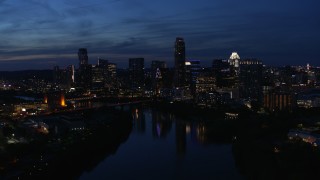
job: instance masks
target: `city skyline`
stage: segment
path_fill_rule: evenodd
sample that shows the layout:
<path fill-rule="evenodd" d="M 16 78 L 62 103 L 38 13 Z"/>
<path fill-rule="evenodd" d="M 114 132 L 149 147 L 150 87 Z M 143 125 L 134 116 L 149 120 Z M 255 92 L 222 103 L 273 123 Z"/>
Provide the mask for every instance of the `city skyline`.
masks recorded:
<path fill-rule="evenodd" d="M 319 13 L 317 9 L 319 2 L 315 1 L 301 2 L 297 0 L 276 2 L 277 1 L 259 2 L 252 1 L 238 2 L 234 0 L 213 2 L 205 0 L 198 2 L 186 1 L 182 3 L 178 1 L 172 1 L 150 2 L 141 0 L 131 1 L 123 0 L 101 1 L 96 0 L 89 3 L 62 0 L 50 2 L 36 0 L 24 1 L 19 0 L 13 1 L 1 0 L 0 5 L 0 11 L 2 24 L 0 28 L 0 36 L 3 42 L 0 47 L 0 70 L 49 69 L 56 65 L 63 66 L 78 64 L 77 52 L 79 48 L 88 48 L 89 63 L 96 63 L 98 57 L 105 58 L 119 65 L 120 68 L 127 67 L 128 58 L 144 57 L 148 65 L 153 60 L 166 61 L 171 68 L 174 63 L 174 38 L 183 37 L 186 42 L 186 58 L 201 60 L 201 65 L 210 66 L 214 58 L 228 58 L 231 52 L 236 51 L 243 57 L 253 57 L 261 59 L 265 64 L 279 66 L 288 64 L 297 65 L 303 65 L 309 63 L 319 67 L 317 53 L 320 47 L 316 45 L 320 38 L 317 33 L 320 29 L 320 25 L 317 20 Z"/>
<path fill-rule="evenodd" d="M 205 0 L 166 0 L 158 1 L 136 0 L 93 0 L 89 1 L 71 0 L 0 0 L 0 179 L 77 179 L 81 180 L 104 179 L 191 179 L 320 179 L 320 65 L 317 54 L 319 50 L 319 2 L 312 0 L 305 2 L 298 0 L 267 1 Z"/>

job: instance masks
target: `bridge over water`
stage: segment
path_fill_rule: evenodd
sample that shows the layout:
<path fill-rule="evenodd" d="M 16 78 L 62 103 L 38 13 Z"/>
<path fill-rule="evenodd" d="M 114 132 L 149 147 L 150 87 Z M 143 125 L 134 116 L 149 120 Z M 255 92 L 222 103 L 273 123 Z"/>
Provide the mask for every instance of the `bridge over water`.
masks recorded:
<path fill-rule="evenodd" d="M 69 104 L 75 108 L 68 109 L 71 110 L 76 110 L 74 111 L 81 110 L 94 109 L 113 108 L 119 108 L 122 110 L 126 109 L 124 108 L 126 107 L 130 107 L 139 105 L 153 101 L 151 99 L 125 98 L 112 99 L 104 98 L 84 97 L 80 97 L 78 98 L 74 98 L 66 99 L 67 104 Z"/>

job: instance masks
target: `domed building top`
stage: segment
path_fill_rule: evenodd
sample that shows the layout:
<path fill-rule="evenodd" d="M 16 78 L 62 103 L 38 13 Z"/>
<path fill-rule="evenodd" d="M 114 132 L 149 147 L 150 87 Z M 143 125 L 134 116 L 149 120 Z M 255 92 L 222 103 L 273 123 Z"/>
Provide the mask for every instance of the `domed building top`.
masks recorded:
<path fill-rule="evenodd" d="M 237 60 L 235 59 L 240 60 L 240 57 L 237 52 L 232 52 L 232 53 L 229 59 L 232 60 Z"/>

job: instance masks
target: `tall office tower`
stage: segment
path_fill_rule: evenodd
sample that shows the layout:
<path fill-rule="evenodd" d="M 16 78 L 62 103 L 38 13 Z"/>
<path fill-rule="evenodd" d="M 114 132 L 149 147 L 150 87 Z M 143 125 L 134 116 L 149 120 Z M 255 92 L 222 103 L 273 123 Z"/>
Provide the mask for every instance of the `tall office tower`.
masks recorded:
<path fill-rule="evenodd" d="M 117 92 L 119 85 L 118 87 L 117 70 L 117 65 L 114 63 L 108 63 L 107 68 L 106 77 L 107 77 L 105 81 L 106 82 L 105 86 L 109 91 L 109 92 L 113 93 Z"/>
<path fill-rule="evenodd" d="M 88 58 L 87 49 L 85 48 L 80 48 L 78 52 L 79 62 L 79 69 L 81 65 L 88 65 Z"/>
<path fill-rule="evenodd" d="M 230 55 L 229 61 L 230 65 L 235 67 L 239 67 L 240 56 L 239 56 L 237 52 L 232 52 L 231 57 Z"/>
<path fill-rule="evenodd" d="M 108 76 L 108 80 L 114 83 L 115 83 L 117 76 L 117 65 L 114 63 L 108 63 L 107 72 Z"/>
<path fill-rule="evenodd" d="M 61 84 L 61 80 L 62 78 L 61 75 L 62 77 L 61 73 L 62 74 L 60 69 L 59 66 L 54 66 L 53 75 L 53 81 L 55 85 L 60 85 Z"/>
<path fill-rule="evenodd" d="M 90 90 L 92 86 L 92 65 L 81 65 L 78 72 L 79 74 L 78 81 L 77 79 L 78 85 L 79 87 L 85 90 Z"/>
<path fill-rule="evenodd" d="M 79 67 L 77 77 L 77 83 L 78 87 L 82 88 L 85 90 L 90 90 L 92 86 L 92 65 L 89 65 L 88 62 L 88 58 L 87 49 L 85 48 L 80 48 L 78 52 L 79 62 Z"/>
<path fill-rule="evenodd" d="M 104 87 L 105 80 L 104 73 L 107 70 L 104 70 L 101 66 L 97 65 L 93 65 L 92 68 L 92 85 L 93 89 L 100 89 Z"/>
<path fill-rule="evenodd" d="M 186 77 L 185 74 L 185 43 L 183 38 L 177 37 L 175 43 L 175 54 L 174 52 L 175 60 L 175 73 L 174 78 L 176 88 L 177 87 L 185 86 Z"/>
<path fill-rule="evenodd" d="M 233 77 L 234 81 L 234 86 L 237 87 L 239 83 L 239 79 L 240 67 L 240 57 L 237 52 L 232 52 L 228 61 L 230 65 L 230 71 Z"/>
<path fill-rule="evenodd" d="M 134 89 L 143 88 L 144 86 L 144 58 L 130 58 L 129 61 L 129 77 L 131 85 L 131 88 Z"/>
<path fill-rule="evenodd" d="M 198 75 L 196 82 L 196 92 L 198 96 L 201 93 L 212 93 L 216 88 L 216 79 L 213 75 L 212 69 L 210 68 L 201 68 L 200 73 Z"/>
<path fill-rule="evenodd" d="M 99 58 L 98 61 L 98 66 L 103 72 L 102 71 L 103 75 L 103 81 L 106 86 L 107 84 L 107 80 L 109 76 L 108 74 L 108 70 L 109 60 L 105 59 L 103 59 Z"/>
<path fill-rule="evenodd" d="M 216 79 L 216 86 L 220 88 L 224 88 L 225 87 L 230 88 L 234 86 L 234 78 L 231 72 L 230 67 L 230 65 L 228 61 L 229 60 L 217 59 L 215 60 L 214 60 L 212 64 L 213 70 L 213 74 Z"/>
<path fill-rule="evenodd" d="M 106 87 L 113 88 L 117 85 L 117 78 L 116 80 L 117 72 L 117 65 L 114 63 L 110 63 L 109 60 L 99 58 L 98 61 L 98 66 L 103 72 L 104 82 Z"/>
<path fill-rule="evenodd" d="M 196 91 L 196 87 L 197 79 L 199 75 L 201 68 L 200 64 L 200 60 L 188 60 L 190 61 L 186 61 L 185 65 L 186 69 L 186 84 L 190 87 L 192 95 L 195 95 Z"/>
<path fill-rule="evenodd" d="M 238 77 L 240 72 L 240 66 L 239 68 L 240 61 L 240 57 L 237 52 L 232 52 L 228 61 L 230 65 L 230 69 L 232 74 L 236 77 Z"/>
<path fill-rule="evenodd" d="M 263 65 L 261 61 L 256 59 L 247 59 L 240 61 L 239 87 L 240 95 L 241 98 L 243 98 L 252 100 L 256 100 L 260 102 L 262 101 L 262 91 L 263 71 Z"/>
<path fill-rule="evenodd" d="M 107 83 L 108 75 L 108 69 L 109 61 L 104 59 L 99 58 L 98 61 L 98 66 L 103 72 L 103 80 L 104 78 L 103 82 L 106 83 Z"/>

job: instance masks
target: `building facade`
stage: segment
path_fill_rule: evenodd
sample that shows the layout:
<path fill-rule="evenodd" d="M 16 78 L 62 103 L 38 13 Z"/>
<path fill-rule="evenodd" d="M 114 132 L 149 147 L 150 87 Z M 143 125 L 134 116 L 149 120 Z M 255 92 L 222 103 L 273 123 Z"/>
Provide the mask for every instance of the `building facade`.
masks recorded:
<path fill-rule="evenodd" d="M 88 56 L 87 49 L 85 48 L 80 48 L 78 51 L 79 64 L 79 68 L 81 65 L 88 65 Z"/>
<path fill-rule="evenodd" d="M 185 86 L 186 81 L 185 68 L 185 43 L 183 38 L 177 37 L 175 43 L 175 50 L 174 54 L 175 62 L 175 67 L 174 83 L 175 87 L 180 87 Z"/>
<path fill-rule="evenodd" d="M 130 58 L 129 61 L 129 77 L 131 85 L 131 90 L 140 89 L 144 87 L 144 58 Z"/>

